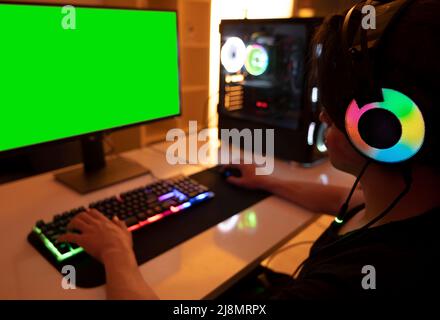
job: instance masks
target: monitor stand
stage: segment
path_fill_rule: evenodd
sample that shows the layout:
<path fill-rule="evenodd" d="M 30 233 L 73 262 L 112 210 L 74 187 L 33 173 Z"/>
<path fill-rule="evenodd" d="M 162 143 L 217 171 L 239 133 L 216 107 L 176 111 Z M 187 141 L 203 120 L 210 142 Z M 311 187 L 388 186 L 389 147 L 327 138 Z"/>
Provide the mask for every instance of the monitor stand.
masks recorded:
<path fill-rule="evenodd" d="M 84 137 L 81 141 L 83 157 L 83 167 L 65 171 L 55 175 L 56 180 L 81 194 L 89 193 L 109 186 L 121 182 L 143 175 L 149 174 L 150 170 L 131 160 L 120 157 L 113 158 L 106 161 L 103 143 L 103 134 Z"/>

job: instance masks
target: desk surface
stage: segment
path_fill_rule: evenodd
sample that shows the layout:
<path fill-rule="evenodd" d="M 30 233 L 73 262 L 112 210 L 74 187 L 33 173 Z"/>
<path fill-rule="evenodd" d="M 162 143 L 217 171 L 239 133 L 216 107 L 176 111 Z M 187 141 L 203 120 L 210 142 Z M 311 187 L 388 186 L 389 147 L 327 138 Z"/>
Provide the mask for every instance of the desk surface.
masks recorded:
<path fill-rule="evenodd" d="M 198 235 L 140 266 L 141 274 L 161 299 L 193 299 L 212 298 L 219 294 L 316 218 L 316 214 L 273 196 L 262 201 Z M 61 275 L 25 240 L 35 221 L 40 219 L 49 220 L 54 214 L 143 185 L 152 181 L 151 176 L 140 177 L 84 196 L 79 195 L 55 181 L 52 172 L 0 186 L 0 299 L 105 299 L 104 286 L 90 289 L 63 290 L 61 284 Z M 164 143 L 152 147 L 128 152 L 123 156 L 137 161 L 152 170 L 157 177 L 164 178 L 183 173 L 189 175 L 204 169 L 201 165 L 168 165 L 163 152 L 168 144 Z M 346 185 L 352 182 L 352 178 L 333 169 L 327 161 L 312 168 L 303 168 L 297 165 L 276 160 L 274 174 L 294 179 Z M 245 221 L 251 214 L 256 222 L 254 228 L 247 228 L 239 221 Z"/>

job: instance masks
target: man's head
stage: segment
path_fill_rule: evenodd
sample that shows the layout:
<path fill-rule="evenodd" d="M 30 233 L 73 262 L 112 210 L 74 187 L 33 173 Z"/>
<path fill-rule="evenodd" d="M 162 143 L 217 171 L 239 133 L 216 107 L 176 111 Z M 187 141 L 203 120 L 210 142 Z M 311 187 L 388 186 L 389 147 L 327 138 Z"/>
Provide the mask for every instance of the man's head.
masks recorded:
<path fill-rule="evenodd" d="M 439 146 L 438 135 L 435 121 L 439 118 L 438 99 L 435 95 L 435 91 L 439 86 L 440 58 L 440 24 L 438 18 L 440 11 L 440 1 L 432 0 L 420 0 L 414 2 L 400 14 L 398 19 L 387 30 L 373 60 L 374 79 L 382 88 L 392 88 L 403 93 L 416 102 L 425 117 L 426 133 L 425 143 L 420 151 L 414 158 L 414 164 L 425 165 L 437 167 L 440 159 L 438 150 Z M 315 36 L 314 44 L 321 47 L 314 58 L 312 76 L 316 79 L 320 92 L 320 99 L 325 111 L 321 118 L 330 125 L 326 136 L 330 159 L 336 167 L 350 173 L 357 174 L 365 162 L 365 158 L 359 154 L 349 142 L 345 132 L 345 112 L 349 103 L 353 98 L 356 83 L 353 68 L 344 50 L 342 43 L 341 31 L 345 15 L 336 15 L 327 19 Z"/>

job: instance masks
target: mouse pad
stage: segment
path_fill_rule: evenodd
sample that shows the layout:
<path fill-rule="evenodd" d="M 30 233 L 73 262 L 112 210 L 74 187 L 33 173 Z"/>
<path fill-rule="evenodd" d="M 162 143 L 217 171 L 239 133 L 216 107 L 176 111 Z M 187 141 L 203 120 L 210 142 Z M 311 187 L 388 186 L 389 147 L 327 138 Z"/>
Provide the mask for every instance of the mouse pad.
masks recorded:
<path fill-rule="evenodd" d="M 191 238 L 243 210 L 271 195 L 267 192 L 258 190 L 247 190 L 231 185 L 224 180 L 216 167 L 195 174 L 191 177 L 207 187 L 215 193 L 215 197 L 196 206 L 133 232 L 134 249 L 139 266 L 140 265 Z M 105 284 L 105 271 L 103 265 L 85 253 L 80 254 L 68 262 L 60 264 L 48 253 L 35 235 L 31 232 L 28 237 L 29 242 L 60 272 L 65 264 L 74 265 L 76 272 L 76 283 L 77 287 L 90 288 Z"/>

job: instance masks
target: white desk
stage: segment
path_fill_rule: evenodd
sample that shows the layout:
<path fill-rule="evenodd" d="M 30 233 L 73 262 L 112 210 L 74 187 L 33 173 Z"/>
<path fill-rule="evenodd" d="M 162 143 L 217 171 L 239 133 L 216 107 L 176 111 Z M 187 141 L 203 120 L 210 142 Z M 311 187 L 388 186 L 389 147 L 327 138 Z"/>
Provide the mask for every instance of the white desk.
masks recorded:
<path fill-rule="evenodd" d="M 223 291 L 300 230 L 314 220 L 316 215 L 276 197 L 272 196 L 262 201 L 222 223 L 213 227 L 140 266 L 140 270 L 145 279 L 161 299 L 198 299 L 214 297 Z M 141 177 L 97 192 L 82 196 L 57 183 L 50 173 L 6 184 L 0 186 L 0 299 L 105 299 L 104 286 L 91 289 L 64 290 L 61 286 L 61 276 L 26 240 L 27 235 L 36 221 L 40 219 L 49 220 L 55 214 L 153 181 L 150 176 Z M 182 173 L 188 175 L 203 170 L 203 166 L 179 165 L 171 166 L 166 162 L 165 155 L 159 151 L 164 149 L 165 143 L 154 148 L 136 150 L 123 155 L 150 168 L 161 179 Z M 306 169 L 293 164 L 277 161 L 275 174 L 296 179 L 345 185 L 351 182 L 352 178 L 335 170 L 326 162 L 313 168 Z M 254 222 L 250 224 L 245 222 L 250 219 Z"/>

